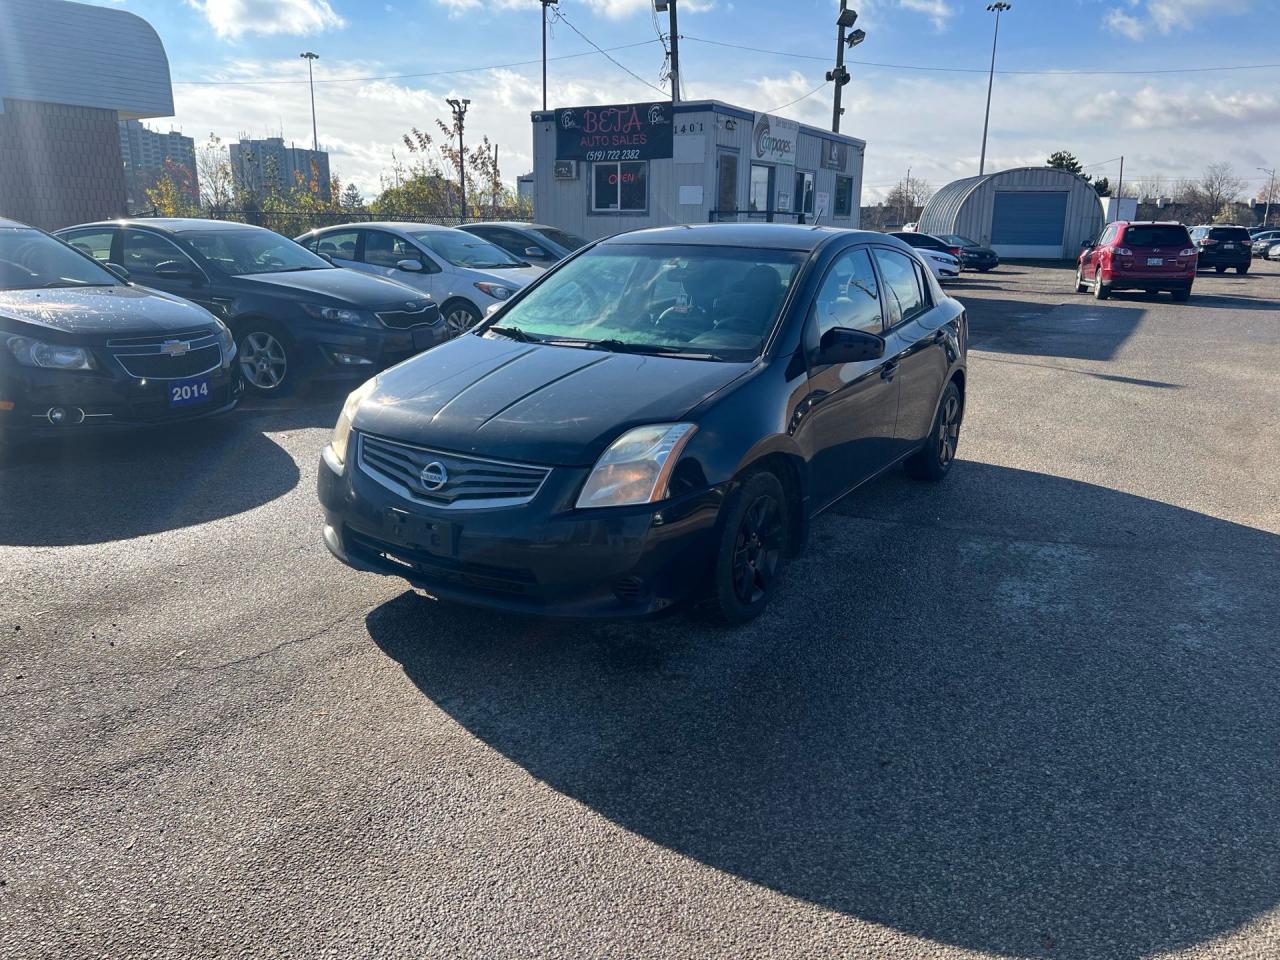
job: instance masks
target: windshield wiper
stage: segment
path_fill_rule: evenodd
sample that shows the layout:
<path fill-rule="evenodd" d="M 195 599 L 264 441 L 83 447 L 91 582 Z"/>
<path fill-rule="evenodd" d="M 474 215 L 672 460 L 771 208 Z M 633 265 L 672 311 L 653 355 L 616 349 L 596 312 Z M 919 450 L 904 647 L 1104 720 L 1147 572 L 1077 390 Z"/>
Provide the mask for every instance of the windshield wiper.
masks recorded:
<path fill-rule="evenodd" d="M 575 342 L 586 348 L 605 350 L 612 352 L 665 357 L 705 360 L 723 361 L 722 357 L 707 352 L 687 351 L 668 346 L 627 342 L 617 339 L 606 339 L 597 341 L 585 340 Z"/>
<path fill-rule="evenodd" d="M 529 343 L 544 343 L 544 339 L 530 334 L 519 328 L 502 326 L 491 326 L 484 332 L 492 332 L 520 342 Z"/>

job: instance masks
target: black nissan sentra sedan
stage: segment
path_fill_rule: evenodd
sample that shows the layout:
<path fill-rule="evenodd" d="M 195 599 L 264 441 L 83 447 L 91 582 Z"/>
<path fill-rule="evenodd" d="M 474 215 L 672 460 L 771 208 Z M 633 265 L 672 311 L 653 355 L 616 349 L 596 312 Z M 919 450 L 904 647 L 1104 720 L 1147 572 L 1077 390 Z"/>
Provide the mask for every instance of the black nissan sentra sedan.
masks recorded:
<path fill-rule="evenodd" d="M 192 419 L 230 410 L 240 399 L 241 381 L 235 362 L 236 347 L 228 328 L 204 309 L 179 298 L 133 286 L 117 274 L 48 234 L 14 221 L 0 220 L 0 440 L 11 441 L 38 435 L 100 432 L 115 427 L 155 424 Z"/>
<path fill-rule="evenodd" d="M 357 569 L 398 576 L 438 597 L 513 610 L 572 616 L 622 616 L 655 613 L 684 600 L 707 599 L 729 623 L 759 615 L 777 590 L 785 559 L 803 546 L 811 518 L 859 485 L 901 462 L 914 477 L 938 481 L 954 462 L 965 402 L 967 322 L 963 306 L 946 295 L 907 245 L 876 233 L 797 226 L 720 224 L 643 230 L 596 243 L 551 269 L 469 333 L 369 380 L 347 399 L 318 473 L 326 545 L 340 560 Z"/>
<path fill-rule="evenodd" d="M 135 282 L 197 302 L 226 322 L 235 335 L 246 389 L 264 396 L 285 394 L 301 382 L 336 379 L 357 380 L 437 344 L 452 334 L 440 322 L 438 306 L 426 295 L 396 283 L 338 267 L 278 233 L 256 226 L 191 218 L 150 218 L 79 225 L 56 232 L 60 238 L 103 262 L 123 266 Z"/>

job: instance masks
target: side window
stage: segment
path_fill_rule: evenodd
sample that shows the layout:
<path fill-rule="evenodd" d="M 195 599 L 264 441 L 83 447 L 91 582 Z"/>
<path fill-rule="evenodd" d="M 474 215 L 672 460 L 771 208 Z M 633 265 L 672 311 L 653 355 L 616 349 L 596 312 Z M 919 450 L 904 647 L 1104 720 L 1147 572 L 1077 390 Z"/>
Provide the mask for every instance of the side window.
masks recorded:
<path fill-rule="evenodd" d="M 883 328 L 881 303 L 876 278 L 868 252 L 864 247 L 842 253 L 828 270 L 815 301 L 814 308 L 819 336 L 835 327 L 849 328 L 880 334 Z"/>
<path fill-rule="evenodd" d="M 1111 243 L 1115 238 L 1118 231 L 1117 224 L 1110 224 L 1103 232 L 1098 241 L 1098 245 L 1101 246 Z"/>
<path fill-rule="evenodd" d="M 376 266 L 394 268 L 402 260 L 422 261 L 421 253 L 405 239 L 383 231 L 367 230 L 364 236 L 365 243 L 363 257 L 365 263 Z"/>
<path fill-rule="evenodd" d="M 877 247 L 874 252 L 875 258 L 893 305 L 891 312 L 894 323 L 912 320 L 924 312 L 927 308 L 913 260 L 905 255 L 895 251 Z"/>
<path fill-rule="evenodd" d="M 73 247 L 103 263 L 109 262 L 111 255 L 111 249 L 114 230 L 110 229 L 103 230 L 86 230 L 64 235 L 62 239 Z"/>
<path fill-rule="evenodd" d="M 326 254 L 330 257 L 337 260 L 356 261 L 357 232 L 353 230 L 325 234 L 308 242 L 307 247 L 317 254 Z"/>
<path fill-rule="evenodd" d="M 515 257 L 524 259 L 526 249 L 537 247 L 540 251 L 539 256 L 546 257 L 550 255 L 540 244 L 531 239 L 527 239 L 514 231 L 505 229 L 496 229 L 489 234 L 487 239 Z"/>
<path fill-rule="evenodd" d="M 918 284 L 922 293 L 922 307 L 925 311 L 935 305 L 932 294 L 932 287 L 929 281 L 926 269 L 923 265 L 917 262 L 913 264 L 916 274 Z"/>
<path fill-rule="evenodd" d="M 175 261 L 185 267 L 190 266 L 191 260 L 180 249 L 168 240 L 155 234 L 143 231 L 126 229 L 123 234 L 122 257 L 124 261 L 123 265 L 131 272 L 155 273 L 158 265 Z"/>

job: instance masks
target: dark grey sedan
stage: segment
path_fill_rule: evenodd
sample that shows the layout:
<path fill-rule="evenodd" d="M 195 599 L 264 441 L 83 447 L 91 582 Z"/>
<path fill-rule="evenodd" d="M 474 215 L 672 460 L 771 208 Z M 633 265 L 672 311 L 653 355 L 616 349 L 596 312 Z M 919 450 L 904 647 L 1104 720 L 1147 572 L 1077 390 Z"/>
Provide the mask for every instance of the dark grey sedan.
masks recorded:
<path fill-rule="evenodd" d="M 459 228 L 491 242 L 513 256 L 544 269 L 548 268 L 577 250 L 587 245 L 588 241 L 578 236 L 548 225 L 511 221 L 464 224 Z"/>

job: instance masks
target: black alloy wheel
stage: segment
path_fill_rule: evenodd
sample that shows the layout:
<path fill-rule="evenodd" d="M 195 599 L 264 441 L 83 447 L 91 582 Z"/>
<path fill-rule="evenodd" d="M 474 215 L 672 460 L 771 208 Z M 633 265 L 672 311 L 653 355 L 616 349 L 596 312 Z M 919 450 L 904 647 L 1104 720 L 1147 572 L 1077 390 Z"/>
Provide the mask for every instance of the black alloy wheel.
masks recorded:
<path fill-rule="evenodd" d="M 784 566 L 789 524 L 789 509 L 782 484 L 774 474 L 761 471 L 747 476 L 727 507 L 713 578 L 713 597 L 720 620 L 733 625 L 745 623 L 759 615 L 765 608 L 776 591 Z"/>
<path fill-rule="evenodd" d="M 945 477 L 955 460 L 963 416 L 963 400 L 958 387 L 953 380 L 945 389 L 929 436 L 921 448 L 904 462 L 908 474 L 916 479 L 938 481 Z"/>

